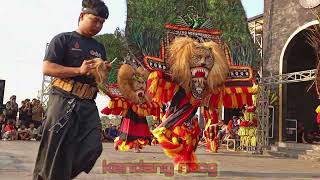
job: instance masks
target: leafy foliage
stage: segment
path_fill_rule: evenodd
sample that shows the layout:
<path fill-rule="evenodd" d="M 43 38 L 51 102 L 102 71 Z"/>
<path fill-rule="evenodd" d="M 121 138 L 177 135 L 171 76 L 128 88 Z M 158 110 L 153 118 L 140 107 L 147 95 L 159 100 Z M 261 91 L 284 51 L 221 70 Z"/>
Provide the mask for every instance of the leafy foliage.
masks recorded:
<path fill-rule="evenodd" d="M 260 56 L 250 34 L 248 28 L 246 15 L 244 9 L 240 0 L 169 0 L 157 0 L 159 1 L 141 0 L 137 1 L 131 0 L 127 0 L 128 7 L 127 14 L 127 24 L 125 32 L 129 48 L 138 60 L 142 60 L 144 55 L 159 56 L 160 41 L 164 33 L 164 24 L 172 22 L 179 16 L 182 16 L 188 13 L 187 11 L 188 7 L 193 6 L 197 12 L 199 16 L 208 17 L 213 23 L 215 29 L 218 29 L 223 31 L 222 39 L 229 45 L 234 64 L 257 66 L 260 60 Z"/>
<path fill-rule="evenodd" d="M 247 20 L 246 15 L 244 9 L 240 0 L 208 0 L 209 5 L 208 6 L 207 16 L 213 20 L 215 28 L 223 31 L 222 37 L 225 42 L 230 46 L 231 51 L 231 55 L 233 59 L 233 64 L 248 65 L 256 66 L 260 58 L 256 45 L 254 44 L 248 28 Z"/>
<path fill-rule="evenodd" d="M 130 49 L 138 60 L 142 60 L 144 55 L 148 54 L 149 55 L 158 56 L 159 54 L 160 42 L 161 38 L 164 33 L 164 25 L 172 20 L 176 17 L 176 8 L 174 0 L 157 0 L 159 1 L 141 0 L 138 1 L 134 0 L 127 0 L 128 5 L 127 16 L 126 34 L 128 45 Z"/>
<path fill-rule="evenodd" d="M 159 55 L 160 40 L 164 32 L 164 24 L 169 23 L 176 19 L 180 15 L 186 15 L 188 6 L 193 6 L 200 16 L 211 18 L 215 28 L 223 31 L 222 39 L 230 46 L 232 58 L 235 64 L 256 66 L 260 58 L 259 54 L 248 29 L 246 15 L 240 0 L 170 0 L 157 0 L 159 1 L 142 0 L 136 1 L 132 0 L 128 0 L 128 11 L 126 33 L 129 47 L 136 57 L 136 58 L 141 60 L 145 54 L 155 56 Z"/>
<path fill-rule="evenodd" d="M 198 1 L 190 0 L 177 0 L 176 2 L 177 10 L 177 14 L 180 15 L 185 15 L 186 13 L 187 8 L 192 6 L 197 10 L 198 14 L 198 15 L 202 16 L 205 15 L 208 9 L 208 0 L 196 0 Z"/>
<path fill-rule="evenodd" d="M 159 1 L 141 0 L 138 1 L 134 0 L 128 0 L 128 2 L 126 34 L 128 45 L 130 49 L 138 60 L 143 59 L 143 55 L 159 56 L 160 42 L 162 37 L 164 33 L 164 25 L 173 21 L 178 15 L 182 15 L 186 13 L 185 11 L 186 7 L 192 5 L 200 9 L 204 12 L 206 8 L 206 0 L 200 0 L 196 1 L 192 0 L 157 0 Z"/>
<path fill-rule="evenodd" d="M 128 51 L 125 40 L 124 33 L 117 29 L 114 34 L 108 34 L 100 35 L 95 37 L 99 42 L 103 44 L 106 50 L 108 60 L 110 63 L 113 59 L 117 58 L 117 59 L 112 65 L 112 69 L 111 69 L 107 83 L 116 83 L 117 81 L 117 73 L 120 65 L 124 60 L 128 53 Z"/>

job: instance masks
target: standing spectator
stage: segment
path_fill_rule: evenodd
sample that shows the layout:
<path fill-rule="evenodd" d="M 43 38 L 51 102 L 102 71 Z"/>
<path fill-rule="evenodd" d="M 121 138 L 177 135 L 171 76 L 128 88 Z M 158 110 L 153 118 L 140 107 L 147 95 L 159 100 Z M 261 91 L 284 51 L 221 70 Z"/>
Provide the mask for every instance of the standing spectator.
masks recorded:
<path fill-rule="evenodd" d="M 19 109 L 19 118 L 20 124 L 26 124 L 26 120 L 27 112 L 26 102 L 24 101 L 21 102 L 21 107 Z"/>
<path fill-rule="evenodd" d="M 25 119 L 25 126 L 28 127 L 29 127 L 29 125 L 32 121 L 32 105 L 30 101 L 30 99 L 26 99 L 25 102 L 26 105 L 25 110 L 26 114 Z"/>
<path fill-rule="evenodd" d="M 39 100 L 35 99 L 33 99 L 32 102 L 32 121 L 34 124 L 35 128 L 37 128 L 41 125 L 43 117 L 44 110 Z"/>
<path fill-rule="evenodd" d="M 14 124 L 15 123 L 18 111 L 18 104 L 16 102 L 16 96 L 14 95 L 10 97 L 10 102 L 9 100 L 6 104 L 5 114 L 6 120 L 7 122 L 11 120 L 11 122 L 12 120 Z"/>

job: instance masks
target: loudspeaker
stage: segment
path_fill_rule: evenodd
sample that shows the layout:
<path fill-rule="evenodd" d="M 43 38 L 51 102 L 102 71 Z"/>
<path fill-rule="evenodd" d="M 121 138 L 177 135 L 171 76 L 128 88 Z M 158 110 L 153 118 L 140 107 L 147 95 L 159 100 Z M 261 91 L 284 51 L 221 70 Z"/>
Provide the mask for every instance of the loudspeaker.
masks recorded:
<path fill-rule="evenodd" d="M 4 104 L 3 103 L 4 94 L 5 86 L 5 80 L 0 80 L 0 105 Z"/>

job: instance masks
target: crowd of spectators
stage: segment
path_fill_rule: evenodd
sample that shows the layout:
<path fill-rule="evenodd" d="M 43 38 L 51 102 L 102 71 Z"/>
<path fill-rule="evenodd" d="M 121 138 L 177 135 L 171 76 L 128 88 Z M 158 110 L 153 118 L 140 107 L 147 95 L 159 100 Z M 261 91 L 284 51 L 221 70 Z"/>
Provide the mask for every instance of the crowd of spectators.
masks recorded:
<path fill-rule="evenodd" d="M 40 140 L 41 136 L 40 133 L 44 116 L 44 109 L 42 105 L 38 99 L 26 99 L 21 102 L 21 106 L 19 108 L 16 99 L 16 95 L 11 96 L 9 101 L 5 104 L 5 108 L 0 113 L 0 126 L 1 130 L 0 135 L 0 139 L 5 140 Z"/>

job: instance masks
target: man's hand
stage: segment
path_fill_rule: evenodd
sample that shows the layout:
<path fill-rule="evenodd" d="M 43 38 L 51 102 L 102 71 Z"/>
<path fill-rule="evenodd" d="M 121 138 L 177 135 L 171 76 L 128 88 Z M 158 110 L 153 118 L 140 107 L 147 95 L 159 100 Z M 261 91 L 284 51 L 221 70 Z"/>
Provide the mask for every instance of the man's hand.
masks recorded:
<path fill-rule="evenodd" d="M 54 63 L 50 62 L 49 60 L 45 60 L 43 63 L 43 71 L 44 75 L 53 76 L 53 77 L 62 78 L 67 78 L 79 76 L 83 75 L 87 75 L 88 72 L 90 72 L 90 70 L 95 68 L 94 65 L 94 61 L 90 60 L 86 60 L 82 63 L 81 67 L 68 67 L 64 66 Z"/>
<path fill-rule="evenodd" d="M 105 68 L 104 66 L 105 70 L 110 71 L 112 67 L 111 63 L 110 63 L 106 61 L 104 61 L 104 64 Z"/>
<path fill-rule="evenodd" d="M 80 67 L 80 74 L 83 75 L 89 75 L 90 70 L 95 68 L 94 65 L 95 62 L 92 60 L 84 60 L 81 66 Z"/>

